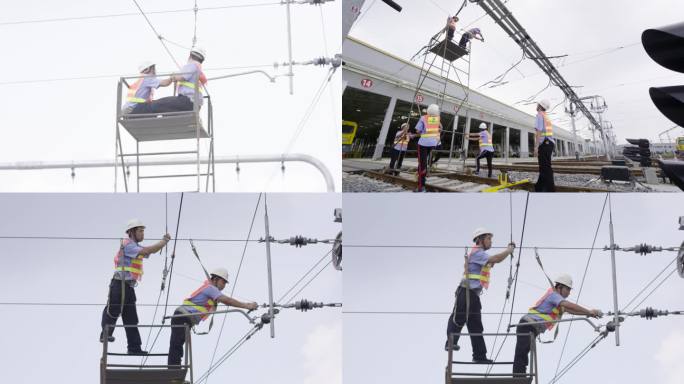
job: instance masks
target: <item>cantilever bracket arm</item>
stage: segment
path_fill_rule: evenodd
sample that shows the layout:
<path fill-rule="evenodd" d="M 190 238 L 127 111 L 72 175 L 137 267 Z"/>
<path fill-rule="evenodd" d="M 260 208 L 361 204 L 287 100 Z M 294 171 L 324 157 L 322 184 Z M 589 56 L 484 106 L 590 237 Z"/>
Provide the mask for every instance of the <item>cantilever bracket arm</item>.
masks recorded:
<path fill-rule="evenodd" d="M 576 318 L 547 321 L 525 322 L 524 323 L 510 324 L 508 327 L 509 331 L 510 329 L 519 325 L 525 325 L 555 323 L 565 322 L 578 321 L 586 321 L 593 328 L 595 332 L 601 332 L 601 325 L 597 325 L 586 317 L 576 317 Z"/>
<path fill-rule="evenodd" d="M 227 309 L 229 310 L 213 311 L 202 313 L 203 314 L 197 313 L 182 314 L 174 315 L 164 316 L 164 319 L 178 318 L 194 316 L 203 315 L 209 315 L 225 313 L 238 313 L 243 315 L 251 324 L 255 324 L 257 318 L 250 317 L 247 312 L 242 310 L 236 309 Z"/>
<path fill-rule="evenodd" d="M 266 72 L 262 70 L 253 70 L 249 71 L 219 76 L 206 79 L 209 80 L 216 80 L 241 76 L 258 73 L 260 73 L 267 77 L 270 81 L 270 82 L 274 83 L 276 81 L 276 77 L 270 75 Z"/>

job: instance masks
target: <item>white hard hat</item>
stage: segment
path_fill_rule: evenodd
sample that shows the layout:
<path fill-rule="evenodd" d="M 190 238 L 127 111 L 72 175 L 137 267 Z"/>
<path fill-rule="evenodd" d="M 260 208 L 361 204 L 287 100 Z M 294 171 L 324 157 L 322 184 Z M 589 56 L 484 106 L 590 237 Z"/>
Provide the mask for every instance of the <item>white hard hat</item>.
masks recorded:
<path fill-rule="evenodd" d="M 568 288 L 572 288 L 573 284 L 573 282 L 571 276 L 567 274 L 561 274 L 555 279 L 554 283 L 557 284 L 561 284 L 567 286 Z"/>
<path fill-rule="evenodd" d="M 150 61 L 144 61 L 140 63 L 138 67 L 138 71 L 141 73 L 146 70 L 150 67 L 156 65 L 154 62 Z"/>
<path fill-rule="evenodd" d="M 479 127 L 480 130 L 486 130 L 487 128 L 487 124 L 483 122 L 483 123 L 480 124 Z"/>
<path fill-rule="evenodd" d="M 539 105 L 543 108 L 545 109 L 543 110 L 548 110 L 550 107 L 550 103 L 547 99 L 543 99 L 539 101 L 538 104 Z"/>
<path fill-rule="evenodd" d="M 145 228 L 145 225 L 138 219 L 132 219 L 130 220 L 129 220 L 126 226 L 126 231 L 127 233 L 130 229 L 138 227 L 142 227 Z"/>
<path fill-rule="evenodd" d="M 475 242 L 477 238 L 481 236 L 486 234 L 493 235 L 491 231 L 490 231 L 485 228 L 480 227 L 475 230 L 472 237 L 474 242 Z"/>
<path fill-rule="evenodd" d="M 440 114 L 440 110 L 438 105 L 436 104 L 430 104 L 427 109 L 427 114 L 433 116 L 437 116 Z"/>
<path fill-rule="evenodd" d="M 217 276 L 223 279 L 227 282 L 228 282 L 229 276 L 227 269 L 223 268 L 215 268 L 215 269 L 211 271 L 210 275 L 215 276 Z"/>
<path fill-rule="evenodd" d="M 206 58 L 206 50 L 201 47 L 195 46 L 197 47 L 192 48 L 190 52 L 192 54 L 194 54 L 200 56 L 203 62 Z"/>

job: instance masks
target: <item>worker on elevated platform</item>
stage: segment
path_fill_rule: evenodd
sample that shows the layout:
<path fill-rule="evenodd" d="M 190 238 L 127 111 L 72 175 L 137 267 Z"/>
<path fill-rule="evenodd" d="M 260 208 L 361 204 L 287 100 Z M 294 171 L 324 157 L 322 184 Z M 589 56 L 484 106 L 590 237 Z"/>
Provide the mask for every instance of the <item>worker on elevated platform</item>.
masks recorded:
<path fill-rule="evenodd" d="M 479 176 L 480 164 L 480 159 L 485 158 L 487 162 L 488 172 L 488 178 L 492 178 L 492 161 L 494 150 L 492 139 L 491 135 L 488 130 L 487 124 L 483 122 L 479 125 L 480 133 L 470 133 L 469 136 L 470 139 L 477 139 L 479 142 L 479 148 L 480 152 L 476 159 L 476 167 L 475 174 Z"/>
<path fill-rule="evenodd" d="M 228 272 L 225 268 L 217 268 L 211 272 L 210 279 L 206 281 L 185 300 L 182 305 L 175 310 L 174 315 L 180 317 L 172 317 L 171 325 L 181 325 L 186 324 L 191 327 L 199 323 L 209 317 L 211 312 L 216 312 L 217 303 L 222 303 L 229 306 L 250 310 L 254 310 L 258 308 L 258 304 L 254 302 L 245 303 L 224 295 L 220 292 L 227 286 L 229 277 Z M 183 346 L 185 342 L 185 331 L 183 327 L 173 327 L 171 333 L 168 360 L 168 366 L 176 366 L 180 365 L 183 354 Z"/>
<path fill-rule="evenodd" d="M 397 132 L 394 139 L 393 143 L 393 147 L 391 151 L 390 165 L 389 166 L 390 170 L 394 175 L 398 175 L 399 171 L 402 167 L 402 163 L 410 141 L 414 136 L 414 135 L 408 132 L 409 126 L 407 123 L 403 123 L 400 128 Z"/>
<path fill-rule="evenodd" d="M 467 45 L 469 41 L 473 38 L 474 38 L 483 42 L 484 42 L 484 39 L 480 29 L 478 28 L 473 28 L 464 32 L 459 42 L 459 46 L 464 49 L 467 49 Z"/>
<path fill-rule="evenodd" d="M 138 68 L 142 76 L 134 83 L 129 87 L 126 102 L 122 109 L 122 114 L 132 114 L 149 113 L 149 103 L 151 103 L 153 98 L 154 90 L 160 87 L 165 87 L 171 84 L 172 80 L 170 79 L 159 80 L 156 75 L 156 64 L 150 61 L 147 61 L 140 64 Z"/>
<path fill-rule="evenodd" d="M 440 120 L 440 107 L 436 104 L 432 104 L 428 106 L 426 115 L 422 116 L 415 127 L 416 132 L 420 135 L 418 142 L 418 177 L 419 185 L 415 192 L 425 192 L 425 183 L 429 161 L 430 152 L 439 144 L 442 127 Z"/>
<path fill-rule="evenodd" d="M 550 330 L 557 324 L 550 321 L 560 320 L 564 312 L 566 312 L 576 315 L 585 315 L 591 317 L 598 318 L 603 315 L 601 311 L 596 309 L 587 309 L 579 305 L 566 300 L 570 294 L 573 284 L 572 277 L 566 274 L 561 274 L 554 280 L 554 288 L 550 288 L 524 316 L 520 319 L 519 324 L 516 328 L 517 338 L 513 369 L 513 373 L 522 375 L 526 374 L 528 364 L 531 341 L 530 334 L 537 336 L 547 330 Z M 536 324 L 525 324 L 531 322 Z"/>
<path fill-rule="evenodd" d="M 191 50 L 187 63 L 181 69 L 179 74 L 174 74 L 170 77 L 171 81 L 176 82 L 177 95 L 162 98 L 149 103 L 149 108 L 148 113 L 159 113 L 181 111 L 192 111 L 195 99 L 195 93 L 199 91 L 198 100 L 200 108 L 203 103 L 202 88 L 207 82 L 206 77 L 202 70 L 202 64 L 205 60 L 206 56 L 205 50 L 199 47 L 196 47 Z"/>
<path fill-rule="evenodd" d="M 555 192 L 555 187 L 553 171 L 551 162 L 553 152 L 555 148 L 555 140 L 553 136 L 553 127 L 547 115 L 547 111 L 550 107 L 549 101 L 545 99 L 538 102 L 537 107 L 537 115 L 535 127 L 535 141 L 537 145 L 534 150 L 534 156 L 538 157 L 539 171 L 538 179 L 535 185 L 535 192 Z"/>
<path fill-rule="evenodd" d="M 456 16 L 451 16 L 447 18 L 447 24 L 446 28 L 447 34 L 447 40 L 450 41 L 453 39 L 456 29 L 456 24 L 459 20 L 460 19 Z"/>
<path fill-rule="evenodd" d="M 489 289 L 490 271 L 494 265 L 503 261 L 509 256 L 513 254 L 515 243 L 511 242 L 506 249 L 496 255 L 490 256 L 484 251 L 491 249 L 493 233 L 483 228 L 478 228 L 473 234 L 473 240 L 475 244 L 467 257 L 463 278 L 455 293 L 456 301 L 452 313 L 449 318 L 447 329 L 447 341 L 444 348 L 448 351 L 448 335 L 456 333 L 460 333 L 463 327 L 467 325 L 468 333 L 483 333 L 483 328 L 481 314 L 482 305 L 479 297 L 483 289 Z M 487 351 L 484 337 L 480 336 L 470 336 L 473 354 L 473 361 L 479 363 L 491 362 L 487 357 Z M 454 350 L 459 350 L 458 342 L 459 336 L 454 334 L 453 344 Z"/>
<path fill-rule="evenodd" d="M 146 247 L 139 245 L 144 239 L 145 226 L 138 218 L 129 221 L 126 227 L 128 238 L 121 241 L 120 248 L 114 258 L 115 272 L 109 287 L 108 300 L 102 314 L 100 341 L 104 343 L 104 331 L 105 325 L 114 326 L 121 315 L 124 325 L 138 325 L 138 319 L 136 307 L 136 297 L 134 288 L 141 279 L 143 274 L 143 259 L 147 258 L 152 254 L 158 252 L 170 241 L 171 237 L 168 233 L 164 235 L 163 239 L 153 245 Z M 141 340 L 139 331 L 137 327 L 126 327 L 125 330 L 127 338 L 129 354 L 143 355 L 148 353 L 141 350 Z M 112 342 L 116 339 L 113 337 L 114 327 L 109 327 L 108 341 Z"/>

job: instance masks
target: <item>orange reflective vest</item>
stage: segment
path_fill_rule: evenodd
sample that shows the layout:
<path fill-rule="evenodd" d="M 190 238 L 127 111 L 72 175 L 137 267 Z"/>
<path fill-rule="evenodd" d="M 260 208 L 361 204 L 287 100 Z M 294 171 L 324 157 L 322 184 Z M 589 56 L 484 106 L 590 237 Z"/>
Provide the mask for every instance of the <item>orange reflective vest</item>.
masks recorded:
<path fill-rule="evenodd" d="M 137 255 L 136 258 L 132 258 L 124 257 L 124 247 L 133 241 L 130 239 L 123 239 L 121 246 L 114 259 L 115 271 L 129 272 L 134 279 L 134 280 L 139 281 L 141 280 L 143 273 L 143 255 Z"/>
<path fill-rule="evenodd" d="M 184 300 L 183 305 L 194 308 L 199 312 L 202 313 L 201 320 L 205 320 L 209 316 L 207 312 L 214 312 L 216 308 L 216 302 L 210 298 L 204 305 L 195 304 L 192 300 L 196 297 L 206 288 L 212 283 L 207 279 L 197 290 L 192 293 L 190 297 Z"/>
<path fill-rule="evenodd" d="M 144 99 L 142 98 L 136 97 L 136 94 L 141 85 L 145 78 L 139 78 L 134 84 L 130 86 L 128 92 L 127 97 L 127 101 L 133 103 L 143 103 L 152 101 L 153 91 L 155 90 L 151 90 L 148 99 Z"/>
<path fill-rule="evenodd" d="M 194 90 L 196 90 L 196 87 L 195 83 L 183 80 L 177 82 L 177 91 L 179 90 L 181 86 L 184 86 Z M 202 67 L 200 63 L 196 63 L 197 66 L 199 71 L 199 82 L 201 86 L 207 83 L 207 79 L 204 73 L 203 72 Z M 199 93 L 202 94 L 202 87 L 200 86 Z"/>
<path fill-rule="evenodd" d="M 558 320 L 562 317 L 563 311 L 560 305 L 553 308 L 550 313 L 541 313 L 535 309 L 555 291 L 550 287 L 542 298 L 538 300 L 534 307 L 532 307 L 528 310 L 528 314 L 532 314 L 542 318 L 543 320 L 548 321 L 553 321 Z M 557 324 L 552 322 L 553 323 L 545 323 L 547 330 L 550 330 Z"/>
<path fill-rule="evenodd" d="M 481 269 L 480 274 L 474 273 L 467 273 L 467 279 L 479 280 L 481 285 L 487 290 L 489 286 L 490 276 L 490 271 L 493 265 L 486 263 Z M 469 262 L 472 255 L 480 249 L 476 245 L 471 251 L 468 256 Z"/>
<path fill-rule="evenodd" d="M 546 114 L 547 113 L 543 111 L 539 111 L 542 115 L 544 122 L 544 129 L 541 133 L 542 138 L 547 137 L 552 138 L 553 136 L 553 128 L 551 123 Z"/>
<path fill-rule="evenodd" d="M 400 135 L 395 138 L 395 145 L 399 145 L 402 149 L 406 149 L 410 141 L 410 138 L 408 133 L 403 134 L 403 136 L 400 132 L 399 134 Z"/>
<path fill-rule="evenodd" d="M 423 138 L 434 138 L 439 139 L 440 127 L 440 116 L 435 116 L 425 115 L 421 118 L 425 127 L 425 133 L 422 133 L 421 136 Z"/>
<path fill-rule="evenodd" d="M 491 136 L 488 131 L 484 130 L 484 131 L 485 140 L 483 140 L 482 135 L 480 135 L 479 142 L 479 147 L 480 149 L 491 148 L 493 149 L 493 145 L 492 143 Z"/>

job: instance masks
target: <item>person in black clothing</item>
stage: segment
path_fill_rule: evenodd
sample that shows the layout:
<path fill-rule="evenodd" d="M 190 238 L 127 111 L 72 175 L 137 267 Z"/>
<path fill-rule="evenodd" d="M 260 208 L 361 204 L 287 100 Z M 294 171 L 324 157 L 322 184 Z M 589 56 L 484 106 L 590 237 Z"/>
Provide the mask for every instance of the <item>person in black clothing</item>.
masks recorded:
<path fill-rule="evenodd" d="M 554 176 L 552 166 L 552 157 L 555 147 L 555 140 L 553 136 L 553 127 L 545 112 L 549 109 L 550 104 L 548 100 L 540 100 L 537 106 L 537 115 L 535 129 L 535 143 L 538 143 L 534 150 L 534 155 L 538 157 L 539 171 L 539 176 L 535 186 L 535 192 L 555 192 Z"/>

